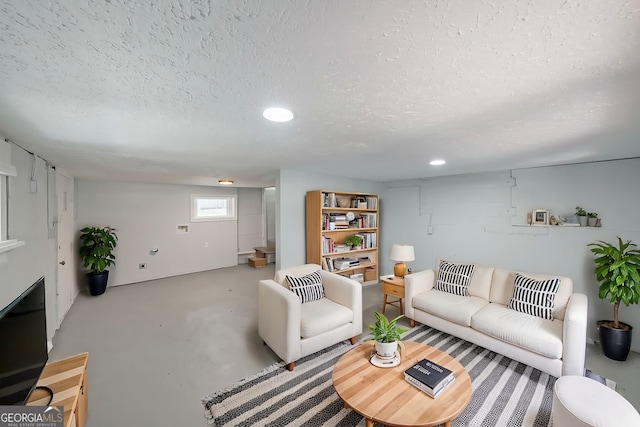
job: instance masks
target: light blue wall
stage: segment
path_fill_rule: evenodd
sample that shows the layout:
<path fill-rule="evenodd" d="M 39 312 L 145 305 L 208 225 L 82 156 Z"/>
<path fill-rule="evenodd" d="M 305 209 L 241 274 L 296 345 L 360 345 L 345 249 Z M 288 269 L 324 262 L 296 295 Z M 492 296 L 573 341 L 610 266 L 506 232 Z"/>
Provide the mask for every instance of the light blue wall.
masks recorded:
<path fill-rule="evenodd" d="M 430 241 L 427 237 L 428 216 L 420 215 L 420 192 L 419 181 L 405 181 L 405 182 L 389 184 L 379 195 L 384 198 L 384 203 L 381 204 L 380 213 L 381 218 L 379 232 L 380 236 L 379 251 L 379 275 L 392 274 L 394 262 L 389 259 L 392 244 L 408 244 L 414 246 L 416 261 L 406 263 L 408 268 L 416 271 L 430 267 L 425 261 L 425 254 L 430 253 Z"/>
<path fill-rule="evenodd" d="M 385 201 L 381 214 L 381 248 L 382 272 L 389 270 L 391 263 L 384 257 L 393 242 L 414 244 L 417 260 L 408 264 L 416 271 L 433 267 L 438 257 L 471 262 L 528 272 L 548 273 L 571 277 L 574 282 L 574 291 L 587 294 L 589 301 L 589 337 L 597 340 L 596 321 L 613 317 L 612 304 L 598 299 L 593 257 L 586 244 L 599 240 L 615 243 L 617 236 L 640 244 L 640 159 L 625 160 L 530 169 L 387 183 L 381 193 Z M 602 219 L 602 228 L 546 227 L 526 226 L 526 212 L 536 209 L 549 209 L 552 215 L 571 217 L 577 205 L 599 214 Z M 620 319 L 635 326 L 632 349 L 640 351 L 640 307 L 621 307 Z M 433 227 L 433 234 L 427 233 L 430 222 Z"/>
<path fill-rule="evenodd" d="M 276 240 L 277 244 L 276 263 L 276 269 L 306 263 L 305 224 L 305 200 L 306 192 L 320 189 L 325 190 L 379 194 L 379 190 L 383 188 L 380 183 L 371 181 L 346 178 L 332 175 L 314 174 L 289 170 L 280 170 L 277 178 L 276 191 Z"/>

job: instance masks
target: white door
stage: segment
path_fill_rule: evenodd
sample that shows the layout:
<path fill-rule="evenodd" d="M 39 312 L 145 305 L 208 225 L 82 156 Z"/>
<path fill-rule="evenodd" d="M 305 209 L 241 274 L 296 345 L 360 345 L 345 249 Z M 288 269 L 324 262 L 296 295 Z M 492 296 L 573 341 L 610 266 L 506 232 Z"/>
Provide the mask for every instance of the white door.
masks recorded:
<path fill-rule="evenodd" d="M 61 324 L 64 317 L 70 308 L 75 296 L 74 289 L 74 277 L 75 265 L 74 258 L 75 254 L 74 235 L 74 183 L 73 178 L 68 176 L 62 171 L 56 169 L 57 217 L 58 266 L 57 281 L 57 306 L 58 326 Z"/>

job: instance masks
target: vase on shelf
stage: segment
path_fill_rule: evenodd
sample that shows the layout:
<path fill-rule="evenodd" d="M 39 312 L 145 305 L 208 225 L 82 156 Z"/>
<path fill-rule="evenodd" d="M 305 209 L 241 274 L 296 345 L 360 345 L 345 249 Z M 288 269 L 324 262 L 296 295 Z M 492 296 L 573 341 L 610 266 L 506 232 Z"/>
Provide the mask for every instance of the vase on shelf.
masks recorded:
<path fill-rule="evenodd" d="M 586 216 L 578 216 L 578 219 L 580 226 L 584 227 L 587 226 L 588 222 L 588 217 Z"/>

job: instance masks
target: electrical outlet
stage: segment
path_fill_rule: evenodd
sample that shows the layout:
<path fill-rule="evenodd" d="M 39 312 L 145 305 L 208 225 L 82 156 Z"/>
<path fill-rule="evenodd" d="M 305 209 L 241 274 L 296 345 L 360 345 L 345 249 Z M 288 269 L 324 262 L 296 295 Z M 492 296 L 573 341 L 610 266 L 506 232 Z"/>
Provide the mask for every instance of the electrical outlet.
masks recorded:
<path fill-rule="evenodd" d="M 209 247 L 209 242 L 204 242 L 204 247 L 207 248 Z"/>
<path fill-rule="evenodd" d="M 139 265 L 139 269 L 147 269 L 147 264 L 145 263 L 140 263 Z"/>

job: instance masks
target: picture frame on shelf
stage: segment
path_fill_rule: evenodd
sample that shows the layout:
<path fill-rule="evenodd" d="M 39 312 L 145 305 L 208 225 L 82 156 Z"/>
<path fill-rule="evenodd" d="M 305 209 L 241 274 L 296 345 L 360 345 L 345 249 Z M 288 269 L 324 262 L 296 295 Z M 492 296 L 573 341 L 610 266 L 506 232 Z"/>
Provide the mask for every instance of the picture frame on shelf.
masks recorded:
<path fill-rule="evenodd" d="M 544 226 L 549 225 L 549 211 L 545 209 L 537 209 L 532 211 L 531 216 L 531 225 L 538 226 Z"/>

